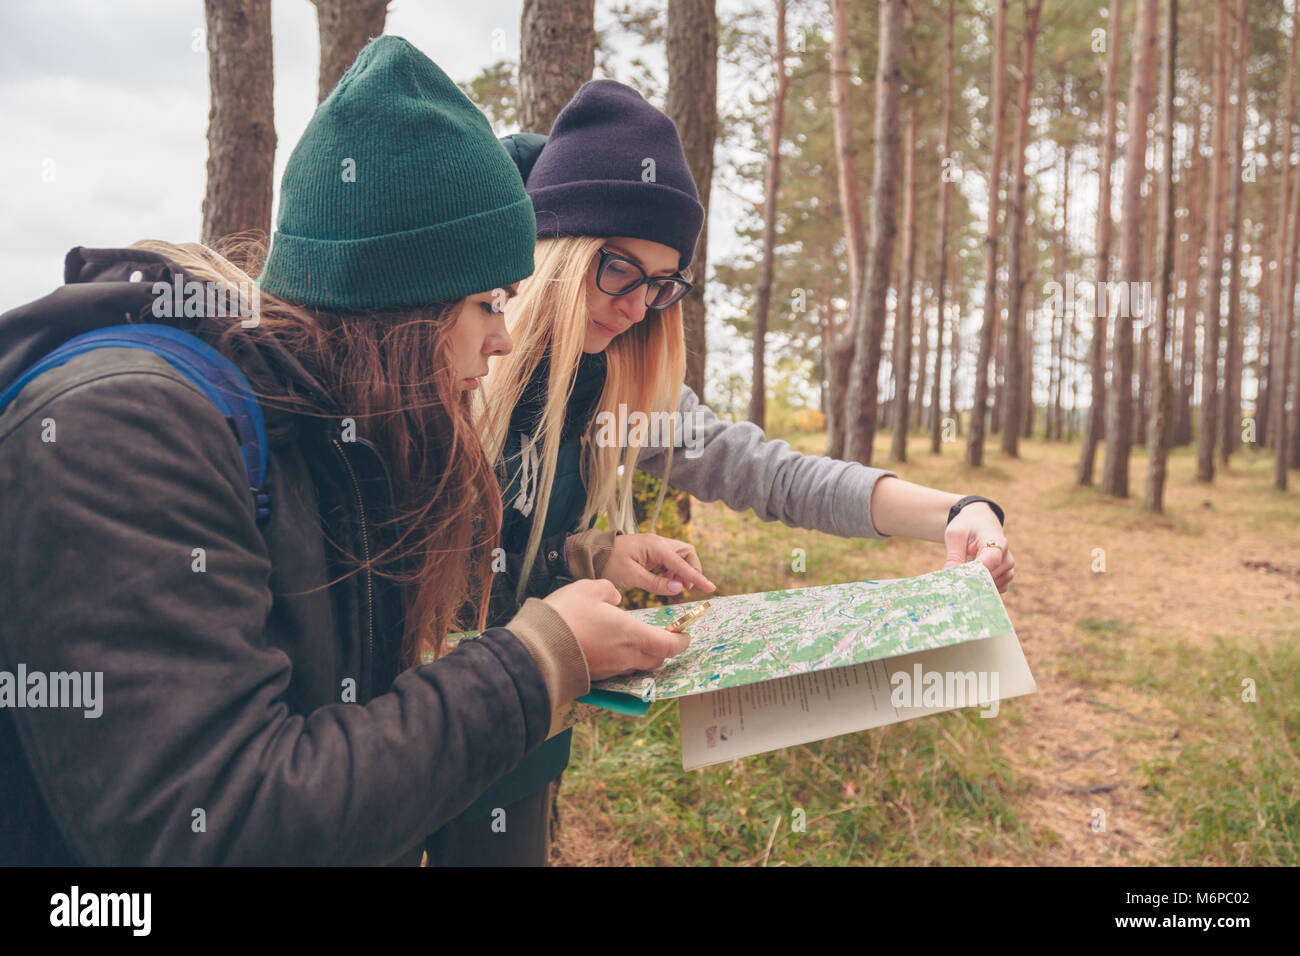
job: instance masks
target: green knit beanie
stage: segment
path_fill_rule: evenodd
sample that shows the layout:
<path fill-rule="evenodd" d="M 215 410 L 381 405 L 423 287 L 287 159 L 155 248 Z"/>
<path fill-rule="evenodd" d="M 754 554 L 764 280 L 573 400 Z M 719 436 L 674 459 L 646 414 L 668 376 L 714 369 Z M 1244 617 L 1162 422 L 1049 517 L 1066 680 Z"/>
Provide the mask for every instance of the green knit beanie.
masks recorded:
<path fill-rule="evenodd" d="M 382 36 L 371 41 L 317 109 L 290 158 L 282 182 L 276 230 L 259 284 L 264 290 L 294 304 L 342 310 L 405 308 L 452 301 L 513 283 L 533 273 L 536 227 L 533 207 L 514 164 L 482 114 L 438 66 L 401 37 Z"/>

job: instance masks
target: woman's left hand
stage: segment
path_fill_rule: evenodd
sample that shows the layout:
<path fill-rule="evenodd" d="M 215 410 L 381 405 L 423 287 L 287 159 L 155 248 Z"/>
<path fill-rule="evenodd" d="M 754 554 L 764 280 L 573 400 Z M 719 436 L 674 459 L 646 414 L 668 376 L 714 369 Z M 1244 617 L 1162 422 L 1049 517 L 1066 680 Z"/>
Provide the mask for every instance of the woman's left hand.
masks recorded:
<path fill-rule="evenodd" d="M 711 592 L 717 589 L 703 574 L 698 556 L 692 545 L 653 534 L 640 533 L 619 535 L 615 539 L 612 554 L 603 568 L 602 576 L 620 589 L 639 587 L 663 597 L 680 593 L 685 586 Z M 661 569 L 663 574 L 652 573 Z"/>
<path fill-rule="evenodd" d="M 1015 562 L 1010 550 L 1003 527 L 990 507 L 985 502 L 975 502 L 964 507 L 947 527 L 944 537 L 947 553 L 945 568 L 964 563 L 976 557 L 988 568 L 999 591 L 1005 593 L 1014 576 Z"/>

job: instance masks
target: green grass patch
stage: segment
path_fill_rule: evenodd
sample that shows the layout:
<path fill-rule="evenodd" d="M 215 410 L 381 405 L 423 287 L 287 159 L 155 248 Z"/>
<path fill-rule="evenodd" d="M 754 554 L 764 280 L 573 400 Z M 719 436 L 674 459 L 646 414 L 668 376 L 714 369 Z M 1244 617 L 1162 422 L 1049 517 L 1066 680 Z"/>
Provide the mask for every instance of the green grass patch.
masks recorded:
<path fill-rule="evenodd" d="M 564 778 L 563 793 L 588 813 L 598 808 L 637 864 L 895 865 L 1024 858 L 1035 838 L 1014 814 L 1015 798 L 1026 790 L 998 753 L 995 720 L 982 720 L 974 709 L 786 749 L 690 773 L 681 770 L 676 705 L 659 705 L 643 720 L 603 716 L 575 730 L 574 757 Z"/>
<path fill-rule="evenodd" d="M 1184 722 L 1182 735 L 1190 741 L 1176 758 L 1163 758 L 1144 765 L 1147 792 L 1154 798 L 1160 817 L 1169 821 L 1173 865 L 1296 865 L 1300 860 L 1300 757 L 1296 756 L 1300 733 L 1300 716 L 1295 703 L 1300 697 L 1300 648 L 1293 640 L 1262 646 L 1220 640 L 1195 666 L 1179 668 L 1183 692 L 1167 697 Z M 1254 702 L 1245 701 L 1247 679 L 1254 681 Z"/>
<path fill-rule="evenodd" d="M 1126 663 L 1130 633 L 1128 626 L 1122 621 L 1097 618 L 1084 618 L 1075 623 L 1076 629 L 1081 633 L 1074 645 L 1072 653 L 1058 663 L 1061 675 L 1074 683 L 1084 686 L 1105 686 L 1115 681 Z"/>

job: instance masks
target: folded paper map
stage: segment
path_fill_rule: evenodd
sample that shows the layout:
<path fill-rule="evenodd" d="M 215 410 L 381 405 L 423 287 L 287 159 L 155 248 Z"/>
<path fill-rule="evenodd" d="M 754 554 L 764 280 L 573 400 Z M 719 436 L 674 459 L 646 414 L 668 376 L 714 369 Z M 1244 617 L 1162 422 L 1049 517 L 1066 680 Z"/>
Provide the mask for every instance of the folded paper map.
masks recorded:
<path fill-rule="evenodd" d="M 710 609 L 689 627 L 690 647 L 657 670 L 599 681 L 579 703 L 627 713 L 644 713 L 654 701 L 680 699 L 684 766 L 688 769 L 965 706 L 980 706 L 1034 691 L 1036 687 L 995 584 L 982 562 L 972 562 L 912 578 L 861 582 L 710 598 Z M 686 604 L 630 612 L 649 623 L 661 627 L 696 605 Z"/>

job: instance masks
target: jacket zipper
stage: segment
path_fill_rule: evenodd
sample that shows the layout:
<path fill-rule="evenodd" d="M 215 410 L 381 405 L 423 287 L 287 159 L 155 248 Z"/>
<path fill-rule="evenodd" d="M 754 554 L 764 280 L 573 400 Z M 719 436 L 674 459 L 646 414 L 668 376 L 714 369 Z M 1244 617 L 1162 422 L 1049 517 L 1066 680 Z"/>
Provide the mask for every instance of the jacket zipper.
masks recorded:
<path fill-rule="evenodd" d="M 371 679 L 373 683 L 374 657 L 374 609 L 373 576 L 370 566 L 370 552 L 365 508 L 359 484 L 348 457 L 337 439 L 330 439 L 345 464 L 353 485 L 360 513 L 363 550 L 366 566 L 368 624 L 367 637 L 368 652 L 372 674 Z"/>

